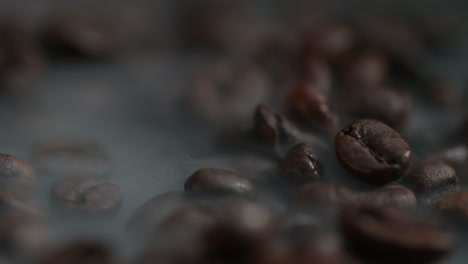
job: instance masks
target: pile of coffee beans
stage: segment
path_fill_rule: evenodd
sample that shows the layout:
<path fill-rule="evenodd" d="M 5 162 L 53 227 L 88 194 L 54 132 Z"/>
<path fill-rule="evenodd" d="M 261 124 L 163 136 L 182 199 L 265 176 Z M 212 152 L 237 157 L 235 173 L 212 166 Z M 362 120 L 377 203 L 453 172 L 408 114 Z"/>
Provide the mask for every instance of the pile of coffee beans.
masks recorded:
<path fill-rule="evenodd" d="M 109 20 L 104 17 L 50 12 L 32 33 L 16 21 L 0 21 L 0 97 L 15 98 L 14 112 L 21 116 L 24 105 L 34 109 L 36 97 L 24 93 L 61 63 L 90 66 L 118 61 L 123 65 L 135 55 L 131 49 L 160 58 L 172 56 L 175 62 L 187 62 L 189 70 L 176 72 L 185 85 L 170 105 L 166 97 L 137 100 L 138 117 L 156 123 L 156 130 L 164 129 L 177 138 L 193 164 L 207 164 L 193 167 L 175 159 L 176 175 L 155 175 L 169 182 L 178 182 L 178 188 L 155 192 L 143 203 L 133 204 L 125 185 L 115 179 L 114 148 L 83 136 L 50 137 L 35 143 L 24 156 L 0 154 L 0 263 L 79 264 L 296 264 L 447 263 L 465 252 L 468 221 L 468 159 L 466 110 L 462 102 L 467 96 L 458 82 L 444 71 L 431 66 L 436 56 L 443 57 L 454 51 L 459 43 L 455 37 L 463 24 L 445 17 L 429 18 L 419 14 L 409 17 L 336 13 L 310 0 L 271 4 L 280 12 L 262 16 L 249 1 L 178 0 L 171 10 L 174 15 L 168 28 L 177 45 L 143 47 L 144 39 L 124 40 L 122 36 L 137 36 L 124 31 L 127 25 L 117 17 Z M 83 230 L 99 233 L 99 229 L 115 224 L 119 218 L 116 240 L 80 235 Z M 167 106 L 165 118 L 145 104 L 149 100 Z M 125 180 L 146 183 L 129 173 Z M 77 235 L 64 238 L 61 233 L 70 234 L 70 230 Z M 138 140 L 133 135 L 122 140 Z M 156 173 L 141 167 L 148 175 Z M 169 92 L 172 88 L 154 87 Z M 167 35 L 154 35 L 163 40 Z"/>

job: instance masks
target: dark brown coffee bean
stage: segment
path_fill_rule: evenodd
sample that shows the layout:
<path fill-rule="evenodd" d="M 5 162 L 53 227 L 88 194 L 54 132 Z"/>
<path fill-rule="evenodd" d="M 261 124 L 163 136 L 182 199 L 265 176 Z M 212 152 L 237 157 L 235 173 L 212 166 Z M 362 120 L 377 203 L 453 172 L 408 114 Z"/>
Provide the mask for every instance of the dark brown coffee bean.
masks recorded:
<path fill-rule="evenodd" d="M 464 144 L 459 144 L 461 145 L 456 145 L 449 147 L 437 150 L 429 154 L 425 159 L 429 161 L 440 161 L 444 162 L 456 170 L 459 180 L 463 183 L 467 182 L 464 177 L 468 172 L 468 147 Z"/>
<path fill-rule="evenodd" d="M 254 122 L 254 132 L 257 140 L 266 145 L 272 147 L 278 147 L 287 146 L 295 142 L 298 131 L 291 125 L 287 119 L 274 111 L 270 108 L 264 105 L 259 105 L 255 111 Z"/>
<path fill-rule="evenodd" d="M 365 258 L 370 259 L 379 263 L 383 262 L 398 263 L 433 263 L 449 254 L 452 250 L 454 246 L 454 237 L 449 233 L 431 224 L 425 223 L 401 212 L 390 209 L 373 207 L 361 207 L 345 210 L 341 217 L 341 227 L 346 244 L 359 256 Z"/>
<path fill-rule="evenodd" d="M 50 253 L 39 262 L 41 264 L 56 264 L 60 263 L 79 264 L 85 264 L 89 263 L 98 264 L 112 264 L 116 263 L 116 259 L 113 255 L 112 250 L 106 245 L 95 241 L 79 240 L 68 243 L 54 251 Z"/>
<path fill-rule="evenodd" d="M 205 67 L 196 75 L 193 81 L 193 87 L 189 95 L 189 104 L 195 115 L 203 120 L 216 124 L 231 124 L 237 121 L 246 121 L 258 104 L 266 100 L 268 93 L 269 82 L 268 78 L 262 70 L 252 65 L 240 65 L 224 61 L 219 61 Z"/>
<path fill-rule="evenodd" d="M 296 145 L 289 150 L 284 159 L 282 163 L 281 170 L 281 176 L 284 181 L 297 186 L 301 185 L 305 183 L 318 181 L 320 178 L 320 174 L 322 169 L 322 165 L 318 159 L 316 154 L 312 148 L 312 147 L 304 143 Z"/>
<path fill-rule="evenodd" d="M 64 178 L 87 177 L 104 177 L 110 175 L 112 168 L 111 159 L 106 149 L 98 143 L 93 141 L 74 139 L 71 140 L 61 139 L 51 140 L 40 143 L 34 146 L 32 156 L 32 164 L 38 171 L 40 177 L 47 177 L 63 179 Z"/>
<path fill-rule="evenodd" d="M 128 230 L 137 237 L 141 239 L 148 236 L 148 234 L 152 234 L 161 223 L 163 221 L 184 205 L 187 201 L 184 192 L 172 191 L 170 192 L 166 192 L 155 196 L 145 202 L 135 210 L 131 216 L 127 225 Z"/>
<path fill-rule="evenodd" d="M 350 62 L 346 64 L 345 68 L 342 69 L 345 81 L 348 85 L 367 86 L 381 85 L 388 77 L 389 73 L 388 65 L 389 63 L 386 57 L 383 53 L 376 51 L 370 50 L 353 56 Z"/>
<path fill-rule="evenodd" d="M 252 202 L 243 199 L 235 198 L 221 201 L 215 205 L 214 216 L 215 214 L 216 223 L 213 227 L 207 230 L 204 236 L 206 245 L 205 252 L 205 258 L 210 261 L 225 263 L 249 263 L 254 260 L 261 254 L 271 237 L 274 224 L 271 213 L 265 208 Z"/>
<path fill-rule="evenodd" d="M 435 161 L 428 161 L 420 164 L 411 172 L 403 177 L 399 183 L 411 189 L 420 198 L 424 200 L 433 200 L 450 193 L 457 192 L 459 189 L 459 181 L 455 170 L 443 162 Z"/>
<path fill-rule="evenodd" d="M 402 186 L 396 186 L 388 187 L 373 191 L 363 192 L 355 192 L 343 187 L 329 184 L 319 183 L 310 183 L 300 188 L 295 194 L 291 206 L 298 209 L 304 209 L 330 205 L 344 206 L 344 207 L 352 205 L 365 205 L 387 207 L 398 209 L 415 209 L 417 204 L 415 196 L 412 191 Z"/>
<path fill-rule="evenodd" d="M 397 180 L 405 173 L 409 166 L 411 158 L 411 151 L 408 144 L 397 131 L 381 122 L 370 119 L 362 119 L 351 124 L 338 133 L 335 140 L 335 146 L 337 155 L 342 165 L 353 175 L 368 182 L 382 185 Z"/>
<path fill-rule="evenodd" d="M 412 104 L 410 97 L 405 93 L 388 86 L 380 85 L 376 87 L 368 86 L 364 86 L 360 88 L 351 88 L 343 99 L 344 99 L 350 114 L 358 118 L 373 118 L 383 122 L 391 126 L 404 126 L 410 115 Z"/>
<path fill-rule="evenodd" d="M 434 205 L 435 209 L 451 217 L 456 221 L 459 220 L 465 223 L 468 219 L 468 192 L 459 192 L 444 196 L 435 202 Z"/>
<path fill-rule="evenodd" d="M 243 177 L 232 171 L 223 169 L 211 168 L 203 168 L 192 174 L 186 181 L 184 185 L 184 190 L 188 193 L 196 195 L 233 195 L 237 194 L 241 195 L 246 194 L 251 194 L 254 190 L 252 183 L 248 179 Z"/>
<path fill-rule="evenodd" d="M 42 41 L 45 47 L 54 55 L 77 58 L 96 59 L 109 58 L 117 49 L 117 43 L 112 28 L 96 21 L 92 19 L 70 15 L 71 16 L 62 16 L 50 19 L 46 24 L 41 34 Z"/>
<path fill-rule="evenodd" d="M 75 179 L 70 179 L 55 183 L 51 191 L 50 200 L 52 204 L 59 212 L 67 215 L 79 213 L 87 215 L 114 216 L 120 209 L 122 202 L 121 191 L 116 185 L 109 183 L 98 183 L 97 181 L 87 178 L 77 178 Z"/>
<path fill-rule="evenodd" d="M 36 187 L 38 182 L 36 174 L 33 168 L 25 161 L 20 158 L 11 155 L 5 154 L 0 154 L 0 188 L 4 188 L 4 191 L 8 192 L 14 195 L 19 198 L 25 198 L 29 197 Z"/>
<path fill-rule="evenodd" d="M 300 121 L 316 126 L 320 129 L 327 131 L 334 131 L 338 125 L 338 118 L 330 109 L 328 95 L 322 87 L 318 87 L 318 84 L 309 83 L 305 83 L 294 87 L 288 91 L 286 98 L 286 108 L 289 113 Z"/>

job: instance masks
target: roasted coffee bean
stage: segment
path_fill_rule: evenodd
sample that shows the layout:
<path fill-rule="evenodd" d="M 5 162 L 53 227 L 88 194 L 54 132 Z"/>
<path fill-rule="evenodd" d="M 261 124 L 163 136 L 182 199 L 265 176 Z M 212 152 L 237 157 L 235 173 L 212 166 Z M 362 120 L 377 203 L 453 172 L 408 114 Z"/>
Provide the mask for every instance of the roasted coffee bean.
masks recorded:
<path fill-rule="evenodd" d="M 33 168 L 25 161 L 18 157 L 6 154 L 0 154 L 0 186 L 3 190 L 12 194 L 19 198 L 23 199 L 29 197 L 36 187 L 38 182 L 36 174 Z"/>
<path fill-rule="evenodd" d="M 459 182 L 458 177 L 454 169 L 443 162 L 435 161 L 428 161 L 420 164 L 408 174 L 401 178 L 400 184 L 408 187 L 420 198 L 424 200 L 434 200 L 441 196 L 458 191 L 459 187 Z"/>
<path fill-rule="evenodd" d="M 207 230 L 204 236 L 205 245 L 205 260 L 224 263 L 250 263 L 260 255 L 271 238 L 274 227 L 273 217 L 269 211 L 262 206 L 246 200 L 238 198 L 233 198 L 221 201 L 215 206 L 214 215 L 217 223 L 211 228 Z"/>
<path fill-rule="evenodd" d="M 345 68 L 341 70 L 344 79 L 347 84 L 353 86 L 373 86 L 382 84 L 388 77 L 389 73 L 388 65 L 389 63 L 385 55 L 378 51 L 372 50 L 362 52 L 356 55 L 352 56 L 351 61 L 346 64 Z"/>
<path fill-rule="evenodd" d="M 51 140 L 40 143 L 34 146 L 32 156 L 32 164 L 38 171 L 40 177 L 49 178 L 60 178 L 91 177 L 104 177 L 110 175 L 112 168 L 111 159 L 106 149 L 101 145 L 94 141 L 74 139 L 71 140 L 61 139 Z"/>
<path fill-rule="evenodd" d="M 437 150 L 429 154 L 425 159 L 429 161 L 442 161 L 454 168 L 458 175 L 459 179 L 462 183 L 467 181 L 463 177 L 468 171 L 468 147 L 464 144 L 460 144 L 449 147 Z"/>
<path fill-rule="evenodd" d="M 338 125 L 338 118 L 330 109 L 328 95 L 324 89 L 313 83 L 305 83 L 292 87 L 288 92 L 286 99 L 286 109 L 294 118 L 317 127 L 322 130 L 327 131 L 334 131 Z"/>
<path fill-rule="evenodd" d="M 458 192 L 444 196 L 438 200 L 434 203 L 434 207 L 439 211 L 448 215 L 454 218 L 453 220 L 459 220 L 465 223 L 468 219 L 468 192 Z"/>
<path fill-rule="evenodd" d="M 298 132 L 289 122 L 286 118 L 275 112 L 270 108 L 264 105 L 259 105 L 255 111 L 254 122 L 254 132 L 257 140 L 266 145 L 272 147 L 276 147 L 287 146 L 295 142 Z"/>
<path fill-rule="evenodd" d="M 112 264 L 116 263 L 116 259 L 113 255 L 112 250 L 106 245 L 102 243 L 90 240 L 79 240 L 70 242 L 50 253 L 39 262 L 41 264 L 55 264 L 59 263 L 80 264 L 85 264 L 89 263 L 98 264 Z"/>
<path fill-rule="evenodd" d="M 281 176 L 284 181 L 293 185 L 298 186 L 310 182 L 315 182 L 319 180 L 322 167 L 321 163 L 318 159 L 316 154 L 312 148 L 312 147 L 304 143 L 296 145 L 289 150 L 284 159 L 282 163 L 281 170 Z"/>
<path fill-rule="evenodd" d="M 417 204 L 415 196 L 412 191 L 402 186 L 395 185 L 390 187 L 387 187 L 373 191 L 361 192 L 356 192 L 344 187 L 322 183 L 310 183 L 300 188 L 294 195 L 291 206 L 298 209 L 304 209 L 322 206 L 336 205 L 344 207 L 352 205 L 365 205 L 387 207 L 398 209 L 415 209 Z"/>
<path fill-rule="evenodd" d="M 344 98 L 348 110 L 350 114 L 358 118 L 373 118 L 383 122 L 391 126 L 396 126 L 401 127 L 405 125 L 410 116 L 412 104 L 411 99 L 407 94 L 394 88 L 383 85 L 379 85 L 376 87 L 368 86 L 364 86 L 360 88 L 353 88 L 349 89 Z"/>
<path fill-rule="evenodd" d="M 48 51 L 54 55 L 58 55 L 67 57 L 93 59 L 101 59 L 110 57 L 118 49 L 115 36 L 111 27 L 93 19 L 70 15 L 72 16 L 62 16 L 53 18 L 48 21 L 41 32 L 41 40 Z"/>
<path fill-rule="evenodd" d="M 196 75 L 193 81 L 193 87 L 189 95 L 189 106 L 196 116 L 202 120 L 215 124 L 230 124 L 247 120 L 258 104 L 265 101 L 268 95 L 269 83 L 268 78 L 261 68 L 251 65 L 239 65 L 235 63 L 222 61 L 215 62 L 203 68 Z"/>
<path fill-rule="evenodd" d="M 153 232 L 164 220 L 175 212 L 185 204 L 187 200 L 183 192 L 175 191 L 167 192 L 155 196 L 145 202 L 135 210 L 131 216 L 127 225 L 127 230 L 140 239 L 148 236 L 148 234 Z"/>
<path fill-rule="evenodd" d="M 195 195 L 209 196 L 214 195 L 233 195 L 240 194 L 238 195 L 251 194 L 254 190 L 252 183 L 248 179 L 243 177 L 232 171 L 223 169 L 211 168 L 203 168 L 192 174 L 186 181 L 184 185 L 184 188 L 187 193 Z"/>
<path fill-rule="evenodd" d="M 342 213 L 341 220 L 341 229 L 347 246 L 360 257 L 374 261 L 373 263 L 433 263 L 448 255 L 453 250 L 454 244 L 454 237 L 449 233 L 431 224 L 422 222 L 412 217 L 401 212 L 390 209 L 373 207 L 360 207 L 358 208 L 349 208 Z"/>
<path fill-rule="evenodd" d="M 50 196 L 51 204 L 61 213 L 66 215 L 70 214 L 73 215 L 77 213 L 80 214 L 106 216 L 114 216 L 120 209 L 122 202 L 121 190 L 116 185 L 109 183 L 100 183 L 92 179 L 86 178 L 75 178 L 57 182 L 53 186 Z"/>
<path fill-rule="evenodd" d="M 381 122 L 370 119 L 362 119 L 351 124 L 339 132 L 335 139 L 335 143 L 336 153 L 342 165 L 353 175 L 370 183 L 382 185 L 397 180 L 405 173 L 409 166 L 411 158 L 411 151 L 408 144 L 397 131 Z"/>

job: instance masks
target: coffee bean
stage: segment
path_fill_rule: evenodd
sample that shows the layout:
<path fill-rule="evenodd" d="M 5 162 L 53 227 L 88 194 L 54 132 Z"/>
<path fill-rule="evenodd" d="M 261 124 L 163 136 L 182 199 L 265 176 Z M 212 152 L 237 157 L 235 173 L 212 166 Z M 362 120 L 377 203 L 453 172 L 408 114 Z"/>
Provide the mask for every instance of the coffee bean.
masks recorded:
<path fill-rule="evenodd" d="M 128 231 L 140 239 L 143 239 L 154 232 L 161 222 L 171 215 L 184 205 L 187 201 L 184 192 L 172 191 L 159 194 L 148 200 L 141 205 L 134 211 L 129 220 L 127 226 Z"/>
<path fill-rule="evenodd" d="M 377 263 L 433 263 L 449 254 L 453 250 L 454 244 L 454 237 L 449 233 L 434 225 L 422 222 L 412 217 L 401 212 L 390 209 L 373 207 L 361 207 L 357 208 L 349 208 L 342 213 L 341 220 L 341 229 L 343 233 L 345 241 L 348 247 L 359 256 Z"/>
<path fill-rule="evenodd" d="M 374 50 L 367 50 L 365 51 L 354 55 L 341 71 L 344 79 L 347 84 L 353 86 L 373 86 L 382 84 L 388 77 L 389 73 L 388 65 L 389 63 L 385 55 L 381 52 Z"/>
<path fill-rule="evenodd" d="M 286 98 L 286 109 L 293 117 L 301 121 L 315 126 L 324 131 L 334 131 L 338 125 L 338 117 L 330 110 L 328 94 L 324 90 L 316 84 L 310 83 L 306 83 L 292 87 L 289 91 Z"/>
<path fill-rule="evenodd" d="M 420 164 L 411 172 L 403 177 L 400 182 L 403 185 L 411 189 L 420 199 L 427 200 L 434 200 L 441 196 L 458 191 L 459 187 L 459 181 L 454 169 L 443 162 L 433 161 L 428 161 Z"/>
<path fill-rule="evenodd" d="M 326 207 L 332 205 L 346 207 L 352 205 L 366 205 L 386 207 L 409 210 L 416 208 L 416 199 L 412 191 L 402 186 L 395 186 L 379 189 L 374 191 L 360 192 L 353 191 L 344 187 L 322 183 L 309 183 L 300 188 L 294 195 L 291 206 L 298 209 L 305 209 L 317 207 Z"/>
<path fill-rule="evenodd" d="M 368 86 L 364 86 L 360 88 L 355 88 L 349 89 L 344 98 L 348 110 L 350 114 L 358 118 L 373 118 L 383 122 L 391 126 L 397 126 L 401 127 L 405 125 L 410 116 L 412 104 L 411 99 L 407 94 L 402 91 L 396 89 L 389 86 L 379 85 L 376 87 Z"/>
<path fill-rule="evenodd" d="M 209 196 L 214 195 L 233 195 L 240 194 L 238 195 L 250 194 L 255 190 L 251 182 L 247 179 L 239 175 L 233 171 L 223 169 L 211 168 L 203 168 L 192 174 L 186 181 L 184 185 L 184 188 L 187 193 L 195 195 Z"/>
<path fill-rule="evenodd" d="M 458 144 L 460 145 L 455 145 L 445 148 L 437 150 L 429 154 L 425 159 L 429 161 L 440 161 L 444 162 L 453 168 L 456 172 L 459 177 L 459 180 L 463 183 L 467 181 L 463 177 L 467 174 L 468 170 L 468 147 L 464 144 Z"/>
<path fill-rule="evenodd" d="M 53 186 L 50 196 L 50 201 L 57 211 L 67 216 L 70 214 L 73 215 L 79 213 L 87 215 L 108 216 L 114 216 L 120 209 L 122 202 L 121 191 L 116 185 L 109 183 L 99 183 L 93 179 L 85 178 L 75 178 L 57 182 Z"/>
<path fill-rule="evenodd" d="M 33 168 L 25 161 L 18 157 L 6 154 L 0 154 L 0 186 L 3 190 L 12 194 L 19 198 L 23 199 L 29 197 L 36 187 L 38 182 L 36 174 Z"/>
<path fill-rule="evenodd" d="M 241 122 L 247 120 L 258 104 L 266 100 L 269 92 L 269 80 L 263 70 L 253 65 L 242 65 L 239 63 L 224 61 L 218 61 L 204 67 L 194 77 L 193 84 L 189 94 L 189 105 L 192 112 L 200 119 L 216 125 L 231 124 L 237 121 Z"/>
<path fill-rule="evenodd" d="M 308 182 L 314 182 L 319 180 L 322 166 L 315 153 L 311 146 L 304 143 L 296 145 L 289 150 L 284 159 L 282 163 L 281 170 L 281 175 L 283 180 L 288 183 L 298 186 Z"/>
<path fill-rule="evenodd" d="M 196 205 L 192 204 L 193 205 L 188 205 L 177 210 L 163 221 L 159 227 L 163 229 L 170 228 L 178 228 L 190 226 L 203 227 L 208 227 L 214 224 L 214 220 L 211 216 L 211 212 L 206 208 L 200 205 Z"/>
<path fill-rule="evenodd" d="M 102 243 L 94 241 L 89 240 L 78 240 L 67 243 L 61 247 L 50 253 L 39 262 L 41 264 L 55 264 L 59 263 L 80 264 L 90 263 L 97 264 L 114 264 L 116 260 L 110 248 L 106 245 Z"/>
<path fill-rule="evenodd" d="M 335 139 L 335 146 L 337 155 L 342 165 L 353 175 L 368 182 L 381 185 L 398 179 L 405 173 L 409 166 L 411 158 L 411 151 L 408 144 L 399 133 L 383 123 L 370 119 L 363 119 L 353 123 L 339 132 Z"/>
<path fill-rule="evenodd" d="M 289 122 L 286 118 L 275 112 L 270 108 L 264 105 L 259 105 L 255 111 L 254 122 L 254 132 L 257 140 L 266 145 L 274 148 L 278 147 L 287 146 L 293 143 L 296 139 L 297 131 Z"/>
<path fill-rule="evenodd" d="M 86 177 L 104 177 L 110 175 L 112 168 L 111 159 L 106 149 L 100 144 L 94 141 L 75 139 L 57 139 L 43 142 L 34 146 L 32 156 L 32 164 L 38 171 L 39 177 L 50 178 L 57 178 L 61 179 L 65 178 Z"/>
<path fill-rule="evenodd" d="M 459 220 L 465 223 L 468 219 L 468 192 L 459 192 L 451 194 L 444 196 L 435 202 L 434 205 L 435 209 L 450 216 L 455 221 Z"/>
<path fill-rule="evenodd" d="M 66 57 L 92 59 L 100 59 L 107 58 L 114 54 L 118 47 L 112 28 L 94 19 L 70 15 L 68 16 L 63 15 L 58 17 L 52 18 L 45 25 L 41 33 L 41 39 L 45 47 L 51 54 Z"/>

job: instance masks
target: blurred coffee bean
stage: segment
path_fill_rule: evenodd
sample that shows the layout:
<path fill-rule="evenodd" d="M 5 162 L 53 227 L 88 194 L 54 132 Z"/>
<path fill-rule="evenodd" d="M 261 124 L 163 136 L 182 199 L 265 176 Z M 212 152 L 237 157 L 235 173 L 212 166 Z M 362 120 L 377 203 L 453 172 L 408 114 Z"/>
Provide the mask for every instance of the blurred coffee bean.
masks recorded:
<path fill-rule="evenodd" d="M 211 168 L 203 168 L 193 173 L 186 181 L 184 185 L 184 188 L 186 192 L 192 195 L 211 196 L 234 195 L 246 195 L 250 194 L 254 191 L 254 187 L 248 179 L 239 175 L 233 171 L 223 169 Z"/>
<path fill-rule="evenodd" d="M 420 199 L 429 201 L 454 192 L 457 192 L 459 188 L 459 180 L 455 170 L 444 162 L 436 161 L 428 161 L 420 164 L 409 173 L 403 177 L 399 183 L 411 189 Z"/>
<path fill-rule="evenodd" d="M 462 191 L 464 192 L 460 192 L 454 193 L 444 196 L 438 200 L 434 204 L 434 208 L 438 211 L 446 215 L 451 218 L 454 222 L 461 221 L 463 225 L 468 221 L 468 192 Z"/>
<path fill-rule="evenodd" d="M 115 54 L 118 47 L 112 28 L 104 23 L 91 18 L 82 17 L 74 15 L 62 15 L 50 19 L 44 26 L 41 33 L 41 40 L 46 48 L 51 54 L 66 57 L 92 59 L 100 59 L 107 58 Z"/>
<path fill-rule="evenodd" d="M 381 52 L 374 50 L 366 50 L 368 51 L 361 52 L 351 57 L 349 62 L 345 64 L 344 68 L 340 70 L 342 76 L 343 74 L 343 78 L 348 85 L 359 86 L 373 86 L 382 84 L 388 78 L 389 72 L 388 66 L 389 63 L 385 55 Z"/>
<path fill-rule="evenodd" d="M 289 122 L 286 118 L 281 115 L 277 113 L 272 109 L 264 105 L 259 105 L 255 111 L 254 120 L 254 131 L 256 139 L 265 145 L 275 148 L 287 147 L 295 142 L 298 132 Z"/>
<path fill-rule="evenodd" d="M 370 119 L 363 119 L 354 122 L 339 132 L 336 137 L 335 142 L 336 153 L 342 165 L 354 176 L 374 184 L 382 185 L 398 179 L 405 173 L 409 166 L 411 158 L 411 150 L 408 144 L 397 131 L 381 122 Z"/>
<path fill-rule="evenodd" d="M 177 228 L 191 226 L 195 226 L 206 227 L 210 226 L 214 224 L 214 220 L 211 215 L 209 209 L 199 205 L 191 204 L 193 205 L 188 205 L 181 208 L 177 210 L 160 223 L 160 228 L 164 229 L 169 228 Z"/>
<path fill-rule="evenodd" d="M 337 129 L 338 123 L 338 118 L 330 109 L 328 95 L 324 89 L 313 83 L 305 83 L 292 87 L 288 92 L 286 99 L 286 108 L 289 114 L 291 114 L 296 119 L 314 126 L 321 130 L 329 132 L 333 132 Z"/>
<path fill-rule="evenodd" d="M 449 233 L 434 225 L 422 222 L 412 217 L 401 212 L 390 209 L 373 207 L 361 207 L 357 208 L 349 208 L 342 213 L 341 220 L 341 229 L 343 233 L 346 244 L 355 254 L 365 259 L 369 259 L 376 263 L 433 263 L 448 255 L 454 249 L 454 237 Z"/>
<path fill-rule="evenodd" d="M 456 86 L 453 81 L 441 79 L 429 79 L 425 85 L 429 88 L 427 94 L 429 100 L 436 105 L 449 107 L 455 105 L 459 102 L 460 94 Z"/>
<path fill-rule="evenodd" d="M 279 165 L 279 162 L 275 159 L 266 156 L 266 155 L 255 154 L 250 154 L 244 155 L 236 159 L 236 164 L 234 164 L 235 169 L 239 174 L 244 176 L 251 181 L 256 188 L 264 188 L 266 189 L 276 185 L 277 183 L 277 173 Z"/>
<path fill-rule="evenodd" d="M 290 184 L 294 186 L 299 186 L 306 183 L 319 181 L 322 170 L 322 165 L 317 156 L 315 152 L 310 145 L 304 144 L 306 143 L 302 143 L 294 146 L 289 150 L 284 159 L 281 166 L 281 175 L 282 179 L 285 183 Z"/>
<path fill-rule="evenodd" d="M 388 86 L 377 85 L 377 87 L 365 86 L 358 88 L 349 87 L 343 99 L 349 113 L 358 118 L 373 118 L 383 122 L 391 126 L 403 127 L 410 116 L 412 108 L 412 99 L 404 92 Z"/>
<path fill-rule="evenodd" d="M 79 264 L 86 264 L 90 263 L 97 264 L 113 264 L 117 261 L 112 252 L 110 248 L 106 245 L 102 243 L 95 241 L 89 240 L 78 240 L 76 241 L 68 242 L 54 251 L 48 254 L 42 259 L 38 262 L 41 264 L 56 264 L 60 263 Z"/>
<path fill-rule="evenodd" d="M 466 182 L 464 175 L 466 175 L 468 171 L 468 147 L 464 144 L 459 144 L 437 150 L 429 154 L 425 159 L 429 161 L 440 161 L 444 162 L 456 170 L 459 179 L 462 183 Z"/>
<path fill-rule="evenodd" d="M 298 77 L 301 81 L 315 84 L 326 92 L 330 92 L 333 82 L 333 78 L 331 70 L 326 63 L 314 57 L 310 58 L 301 58 L 302 61 L 299 62 Z"/>
<path fill-rule="evenodd" d="M 395 186 L 382 188 L 374 191 L 360 192 L 356 192 L 349 189 L 348 188 L 335 185 L 322 183 L 309 183 L 300 188 L 295 194 L 292 201 L 291 206 L 300 210 L 305 209 L 311 209 L 319 207 L 326 207 L 332 205 L 346 207 L 352 205 L 365 205 L 381 207 L 387 207 L 397 209 L 415 209 L 417 204 L 415 196 L 412 191 L 402 186 Z"/>
<path fill-rule="evenodd" d="M 238 65 L 225 61 L 218 61 L 207 66 L 201 69 L 199 73 L 195 76 L 192 87 L 189 94 L 189 105 L 191 110 L 195 115 L 203 120 L 216 124 L 231 124 L 237 121 L 246 121 L 258 104 L 267 100 L 270 85 L 269 80 L 265 73 L 259 68 L 253 65 Z"/>
<path fill-rule="evenodd" d="M 205 257 L 208 262 L 227 263 L 250 263 L 262 254 L 271 238 L 274 226 L 273 217 L 267 209 L 255 203 L 239 198 L 233 198 L 224 200 L 215 205 L 214 216 L 215 214 L 216 223 L 213 227 L 207 230 L 204 236 L 205 245 Z"/>
<path fill-rule="evenodd" d="M 175 212 L 185 204 L 187 200 L 183 192 L 175 191 L 170 191 L 155 196 L 145 202 L 136 209 L 130 217 L 127 226 L 128 231 L 140 239 L 144 239 L 148 234 L 153 232 L 164 220 Z"/>
<path fill-rule="evenodd" d="M 102 145 L 95 141 L 75 139 L 69 140 L 61 139 L 51 140 L 36 144 L 33 149 L 32 156 L 32 164 L 37 170 L 40 177 L 46 178 L 59 178 L 57 179 L 80 177 L 103 177 L 107 176 L 111 173 L 112 167 L 110 155 Z"/>
<path fill-rule="evenodd" d="M 21 158 L 6 154 L 0 154 L 0 188 L 3 188 L 3 190 L 12 194 L 21 199 L 28 198 L 35 189 L 38 183 L 37 177 L 35 172 L 33 168 L 25 161 Z"/>
<path fill-rule="evenodd" d="M 87 216 L 91 215 L 102 216 L 113 216 L 117 214 L 120 209 L 122 202 L 122 197 L 120 189 L 116 185 L 109 183 L 100 183 L 92 179 L 86 178 L 76 178 L 61 181 L 54 184 L 50 195 L 50 201 L 53 207 L 61 214 L 67 216 L 79 214 L 83 214 Z"/>

